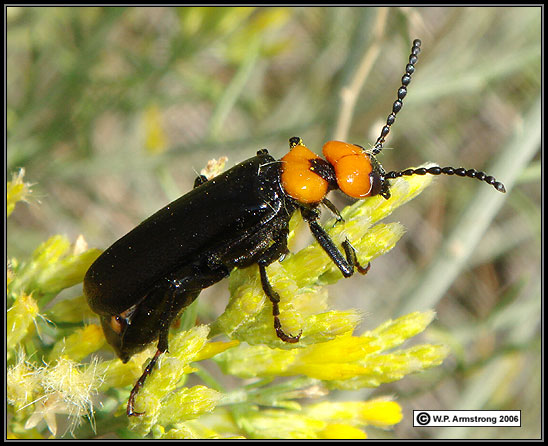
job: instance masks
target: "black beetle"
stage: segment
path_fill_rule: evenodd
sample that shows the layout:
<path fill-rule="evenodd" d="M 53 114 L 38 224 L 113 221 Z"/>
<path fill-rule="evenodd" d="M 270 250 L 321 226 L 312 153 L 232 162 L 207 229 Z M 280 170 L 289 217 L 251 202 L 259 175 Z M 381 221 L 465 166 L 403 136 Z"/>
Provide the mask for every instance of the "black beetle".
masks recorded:
<path fill-rule="evenodd" d="M 273 304 L 274 327 L 279 338 L 287 342 L 298 342 L 300 335 L 292 336 L 284 333 L 279 322 L 278 295 L 267 280 L 266 267 L 286 253 L 289 220 L 296 209 L 300 208 L 319 241 L 347 277 L 351 275 L 356 265 L 360 271 L 366 272 L 357 262 L 353 249 L 348 242 L 344 244 L 346 256 L 342 254 L 317 222 L 319 214 L 316 209 L 302 205 L 285 193 L 280 180 L 280 163 L 270 156 L 266 150 L 260 150 L 256 156 L 235 166 L 224 173 L 208 181 L 203 177 L 198 177 L 195 189 L 157 212 L 112 245 L 91 265 L 84 278 L 84 291 L 91 309 L 100 315 L 105 336 L 123 362 L 155 340 L 159 338 L 157 353 L 132 391 L 127 410 L 128 415 L 138 415 L 133 409 L 134 397 L 153 367 L 159 355 L 168 349 L 168 333 L 170 324 L 180 312 L 197 298 L 201 290 L 227 277 L 233 268 L 258 264 L 263 290 Z"/>
<path fill-rule="evenodd" d="M 347 239 L 342 244 L 342 251 L 338 248 L 318 222 L 320 204 L 326 205 L 341 221 L 340 213 L 325 196 L 330 190 L 339 189 L 351 197 L 360 198 L 377 195 L 390 199 L 389 180 L 404 175 L 457 175 L 480 179 L 504 193 L 504 186 L 493 178 L 473 169 L 435 167 L 386 172 L 376 159 L 402 105 L 420 49 L 420 41 L 415 39 L 397 99 L 374 147 L 370 151 L 355 145 L 332 140 L 324 145 L 325 160 L 308 150 L 297 136 L 290 139 L 290 152 L 277 162 L 264 148 L 251 158 L 210 180 L 199 175 L 193 190 L 160 210 L 112 245 L 91 265 L 84 278 L 84 293 L 92 310 L 100 315 L 105 336 L 123 362 L 158 338 L 157 351 L 132 390 L 127 405 L 128 416 L 141 414 L 134 411 L 134 398 L 160 355 L 168 349 L 169 325 L 180 312 L 197 298 L 201 290 L 228 276 L 232 269 L 258 264 L 262 287 L 273 306 L 274 327 L 278 337 L 286 342 L 297 343 L 301 335 L 292 336 L 283 332 L 279 319 L 279 296 L 269 283 L 265 268 L 287 253 L 288 223 L 294 212 L 299 209 L 316 239 L 345 277 L 351 276 L 356 269 L 364 275 L 370 268 L 359 265 L 354 248 Z"/>

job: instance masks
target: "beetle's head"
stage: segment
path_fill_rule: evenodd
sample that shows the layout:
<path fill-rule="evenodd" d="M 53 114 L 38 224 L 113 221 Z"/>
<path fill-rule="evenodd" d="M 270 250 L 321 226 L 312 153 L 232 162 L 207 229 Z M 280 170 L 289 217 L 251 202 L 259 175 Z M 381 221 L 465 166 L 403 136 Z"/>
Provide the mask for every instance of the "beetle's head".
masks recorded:
<path fill-rule="evenodd" d="M 372 153 L 367 151 L 361 146 L 338 141 L 329 141 L 323 147 L 324 160 L 307 148 L 299 137 L 294 137 L 289 140 L 290 150 L 281 160 L 282 164 L 281 182 L 285 193 L 300 203 L 314 205 L 321 202 L 329 191 L 333 189 L 339 189 L 347 195 L 353 198 L 360 199 L 380 194 L 388 198 L 383 192 L 388 189 L 388 183 L 384 178 L 384 171 Z"/>

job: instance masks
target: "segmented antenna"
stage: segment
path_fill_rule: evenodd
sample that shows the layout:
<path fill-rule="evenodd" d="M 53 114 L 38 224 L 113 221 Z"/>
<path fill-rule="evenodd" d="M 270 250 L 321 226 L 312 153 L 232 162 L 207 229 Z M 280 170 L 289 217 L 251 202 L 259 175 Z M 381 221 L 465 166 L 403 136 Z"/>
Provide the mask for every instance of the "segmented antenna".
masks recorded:
<path fill-rule="evenodd" d="M 474 178 L 492 185 L 497 191 L 504 193 L 506 192 L 504 185 L 496 180 L 493 176 L 489 176 L 484 172 L 473 169 L 447 167 L 443 167 L 434 166 L 436 167 L 426 168 L 408 169 L 401 171 L 391 171 L 385 174 L 385 179 L 394 179 L 402 176 L 421 175 L 429 174 L 434 175 L 456 175 L 462 177 L 467 177 Z"/>
<path fill-rule="evenodd" d="M 388 117 L 385 126 L 382 128 L 381 133 L 376 142 L 371 152 L 373 155 L 377 155 L 382 150 L 385 139 L 389 133 L 391 125 L 395 122 L 396 115 L 401 109 L 403 105 L 403 99 L 407 93 L 407 87 L 411 81 L 411 77 L 415 70 L 415 65 L 418 60 L 418 56 L 420 52 L 421 41 L 418 39 L 414 39 L 409 59 L 409 63 L 407 64 L 405 73 L 402 78 L 402 85 L 398 90 L 397 94 L 398 98 L 393 105 L 392 111 Z"/>

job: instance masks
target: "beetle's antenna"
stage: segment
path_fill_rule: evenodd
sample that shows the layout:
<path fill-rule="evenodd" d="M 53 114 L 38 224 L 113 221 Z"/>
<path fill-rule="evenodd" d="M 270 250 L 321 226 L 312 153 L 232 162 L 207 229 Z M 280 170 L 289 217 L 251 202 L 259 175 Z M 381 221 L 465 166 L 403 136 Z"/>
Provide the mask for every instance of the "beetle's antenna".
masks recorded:
<path fill-rule="evenodd" d="M 433 166 L 435 167 L 426 168 L 408 169 L 401 171 L 391 171 L 385 174 L 384 179 L 394 179 L 402 176 L 421 175 L 429 174 L 434 175 L 456 175 L 462 177 L 467 177 L 474 178 L 492 185 L 497 191 L 504 193 L 506 192 L 504 185 L 496 180 L 493 176 L 489 176 L 484 172 L 473 169 L 447 167 L 443 167 Z"/>
<path fill-rule="evenodd" d="M 421 41 L 418 39 L 414 39 L 411 51 L 409 58 L 409 62 L 406 67 L 406 70 L 402 78 L 402 85 L 398 90 L 397 94 L 398 98 L 393 105 L 392 111 L 388 117 L 385 126 L 382 128 L 381 133 L 376 142 L 371 152 L 372 155 L 377 155 L 382 150 L 385 139 L 389 133 L 391 125 L 395 122 L 396 115 L 401 109 L 403 105 L 403 99 L 407 93 L 407 87 L 411 81 L 411 77 L 415 70 L 415 65 L 418 60 L 418 56 L 420 52 Z"/>

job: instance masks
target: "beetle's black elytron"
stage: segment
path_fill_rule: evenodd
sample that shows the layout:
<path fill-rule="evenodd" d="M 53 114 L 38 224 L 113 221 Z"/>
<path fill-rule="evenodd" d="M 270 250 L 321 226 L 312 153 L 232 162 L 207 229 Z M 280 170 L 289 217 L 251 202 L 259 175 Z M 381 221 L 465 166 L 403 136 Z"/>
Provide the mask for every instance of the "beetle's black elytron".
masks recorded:
<path fill-rule="evenodd" d="M 405 175 L 441 174 L 466 176 L 484 181 L 504 193 L 504 186 L 492 177 L 472 169 L 434 167 L 385 172 L 376 159 L 402 105 L 420 49 L 420 41 L 415 39 L 397 99 L 374 147 L 368 151 L 359 146 L 332 140 L 324 145 L 324 159 L 311 152 L 298 137 L 290 138 L 290 152 L 278 162 L 265 150 L 210 180 L 201 176 L 197 178 L 194 189 L 157 212 L 111 246 L 91 265 L 84 278 L 84 293 L 92 310 L 99 314 L 105 336 L 123 362 L 158 338 L 157 351 L 131 392 L 127 407 L 128 416 L 141 414 L 134 411 L 134 398 L 160 355 L 168 349 L 169 325 L 180 312 L 197 298 L 201 290 L 228 276 L 233 269 L 258 264 L 262 287 L 273 306 L 274 328 L 278 337 L 286 342 L 298 342 L 301 334 L 293 336 L 284 332 L 279 321 L 279 296 L 269 283 L 265 268 L 288 252 L 287 241 L 289 220 L 295 211 L 300 211 L 316 239 L 345 277 L 351 276 L 356 269 L 363 275 L 370 269 L 359 264 L 354 248 L 347 239 L 340 250 L 318 222 L 320 204 L 325 205 L 341 219 L 337 209 L 325 196 L 330 190 L 339 189 L 351 197 L 362 198 L 381 194 L 387 200 L 390 196 L 390 179 Z"/>

